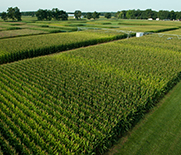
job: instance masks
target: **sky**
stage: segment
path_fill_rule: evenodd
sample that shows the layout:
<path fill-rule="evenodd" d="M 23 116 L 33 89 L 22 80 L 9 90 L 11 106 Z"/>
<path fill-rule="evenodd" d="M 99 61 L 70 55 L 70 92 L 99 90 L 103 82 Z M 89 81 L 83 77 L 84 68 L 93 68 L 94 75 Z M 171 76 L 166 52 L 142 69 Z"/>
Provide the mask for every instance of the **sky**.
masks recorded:
<path fill-rule="evenodd" d="M 59 10 L 63 10 L 67 12 L 74 12 L 75 10 L 79 10 L 82 12 L 91 12 L 95 11 L 100 12 L 115 12 L 123 10 L 135 9 L 135 10 L 139 9 L 142 10 L 151 9 L 157 11 L 162 10 L 166 10 L 170 11 L 172 10 L 177 11 L 181 11 L 181 0 L 0 0 L 0 12 L 1 12 L 5 11 L 6 12 L 9 7 L 15 7 L 17 6 L 20 10 L 21 11 L 36 11 L 39 9 L 47 9 L 58 8 Z"/>

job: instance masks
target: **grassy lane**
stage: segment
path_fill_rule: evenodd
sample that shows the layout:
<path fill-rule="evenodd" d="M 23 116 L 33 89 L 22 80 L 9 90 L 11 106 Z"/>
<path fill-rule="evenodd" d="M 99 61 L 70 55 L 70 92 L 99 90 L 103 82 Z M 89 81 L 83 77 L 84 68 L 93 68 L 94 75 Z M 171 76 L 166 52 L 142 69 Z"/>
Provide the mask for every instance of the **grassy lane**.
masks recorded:
<path fill-rule="evenodd" d="M 134 127 L 132 131 L 122 138 L 120 140 L 117 145 L 112 148 L 106 155 L 113 155 L 111 154 L 117 155 L 122 154 L 120 155 L 125 155 L 129 154 L 134 155 L 141 155 L 145 154 L 156 155 L 165 154 L 163 155 L 169 154 L 176 155 L 181 154 L 181 114 L 180 116 L 181 108 L 181 82 L 170 92 L 166 96 L 150 113 L 146 115 L 144 119 L 140 121 L 140 123 Z"/>

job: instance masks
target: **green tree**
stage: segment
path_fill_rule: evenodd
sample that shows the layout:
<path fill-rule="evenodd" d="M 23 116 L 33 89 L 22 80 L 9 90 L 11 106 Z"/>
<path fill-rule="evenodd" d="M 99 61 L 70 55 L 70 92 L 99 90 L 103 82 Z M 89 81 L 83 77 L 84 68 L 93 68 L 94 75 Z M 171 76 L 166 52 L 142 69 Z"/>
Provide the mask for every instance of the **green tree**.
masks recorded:
<path fill-rule="evenodd" d="M 107 19 L 111 18 L 112 14 L 111 16 L 111 13 L 105 13 L 105 18 L 107 18 Z"/>
<path fill-rule="evenodd" d="M 176 15 L 176 19 L 179 19 L 180 21 L 181 17 L 181 12 L 177 12 L 175 13 Z"/>
<path fill-rule="evenodd" d="M 141 10 L 137 9 L 135 12 L 135 18 L 137 19 L 141 19 Z"/>
<path fill-rule="evenodd" d="M 122 13 L 122 18 L 125 19 L 126 19 L 126 11 L 125 10 L 121 11 Z"/>
<path fill-rule="evenodd" d="M 92 16 L 95 20 L 97 18 L 98 19 L 100 14 L 101 13 L 99 13 L 95 11 L 94 11 L 92 15 Z"/>
<path fill-rule="evenodd" d="M 170 18 L 171 20 L 176 19 L 176 13 L 172 10 L 170 13 Z"/>
<path fill-rule="evenodd" d="M 123 14 L 124 16 L 123 12 L 119 12 L 119 14 L 117 16 L 118 20 L 119 19 L 123 18 Z"/>
<path fill-rule="evenodd" d="M 14 17 L 19 21 L 21 21 L 21 13 L 19 8 L 17 7 L 15 7 L 14 10 Z"/>
<path fill-rule="evenodd" d="M 74 15 L 77 20 L 80 19 L 82 14 L 80 10 L 76 10 L 74 13 Z"/>
<path fill-rule="evenodd" d="M 89 19 L 93 18 L 92 14 L 93 13 L 89 12 L 87 14 L 87 19 L 91 20 Z"/>
<path fill-rule="evenodd" d="M 60 10 L 57 8 L 53 8 L 52 11 L 52 17 L 56 20 L 68 20 L 68 15 L 65 11 L 61 10 Z"/>
<path fill-rule="evenodd" d="M 45 16 L 47 16 L 46 13 L 46 11 L 42 9 L 40 9 L 36 12 L 36 16 L 38 20 L 43 20 L 48 17 Z"/>
<path fill-rule="evenodd" d="M 51 12 L 51 10 L 45 10 L 39 9 L 36 13 L 36 17 L 37 15 L 38 20 L 51 20 L 53 18 L 56 20 L 68 20 L 68 15 L 65 11 L 61 10 L 60 10 L 57 8 L 53 8 Z"/>
<path fill-rule="evenodd" d="M 8 18 L 9 18 L 13 20 L 15 20 L 15 9 L 11 7 L 9 7 L 7 11 Z"/>
<path fill-rule="evenodd" d="M 160 10 L 158 13 L 158 17 L 161 19 L 169 19 L 170 18 L 169 15 L 170 15 L 169 11 L 164 10 Z"/>
<path fill-rule="evenodd" d="M 121 11 L 118 11 L 115 13 L 115 17 L 119 18 L 118 17 L 118 16 Z"/>
<path fill-rule="evenodd" d="M 7 13 L 6 12 L 2 12 L 1 15 L 1 17 L 5 22 L 8 18 Z"/>
<path fill-rule="evenodd" d="M 127 19 L 134 19 L 135 17 L 135 10 L 128 10 L 126 14 Z"/>
<path fill-rule="evenodd" d="M 8 18 L 12 19 L 14 21 L 16 19 L 19 21 L 21 21 L 21 13 L 19 8 L 18 7 L 14 7 L 13 9 L 13 7 L 9 7 L 7 11 L 7 14 Z"/>
<path fill-rule="evenodd" d="M 141 14 L 140 19 L 148 19 L 148 17 L 146 13 L 146 11 L 142 11 Z"/>
<path fill-rule="evenodd" d="M 46 12 L 46 20 L 50 20 L 48 21 L 52 20 L 52 11 L 50 10 L 46 10 L 47 14 Z"/>
<path fill-rule="evenodd" d="M 60 19 L 63 20 L 68 20 L 68 13 L 67 15 L 66 11 L 61 10 L 60 13 Z"/>

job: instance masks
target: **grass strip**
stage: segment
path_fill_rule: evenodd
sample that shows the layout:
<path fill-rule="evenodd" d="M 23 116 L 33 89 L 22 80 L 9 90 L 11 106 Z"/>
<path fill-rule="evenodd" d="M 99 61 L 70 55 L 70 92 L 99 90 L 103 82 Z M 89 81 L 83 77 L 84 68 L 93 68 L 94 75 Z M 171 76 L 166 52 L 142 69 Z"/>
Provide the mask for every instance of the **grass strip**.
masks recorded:
<path fill-rule="evenodd" d="M 105 154 L 108 155 L 118 155 L 120 154 L 125 155 L 130 154 L 128 155 L 145 154 L 153 155 L 166 154 L 171 154 L 175 155 L 181 153 L 181 140 L 180 142 L 181 134 L 181 117 L 180 113 L 181 109 L 181 82 L 175 86 L 173 90 L 172 90 L 159 102 L 157 107 L 153 108 L 150 113 L 146 115 L 144 119 L 143 119 L 126 135 L 120 139 L 117 145 L 113 147 L 110 151 Z"/>

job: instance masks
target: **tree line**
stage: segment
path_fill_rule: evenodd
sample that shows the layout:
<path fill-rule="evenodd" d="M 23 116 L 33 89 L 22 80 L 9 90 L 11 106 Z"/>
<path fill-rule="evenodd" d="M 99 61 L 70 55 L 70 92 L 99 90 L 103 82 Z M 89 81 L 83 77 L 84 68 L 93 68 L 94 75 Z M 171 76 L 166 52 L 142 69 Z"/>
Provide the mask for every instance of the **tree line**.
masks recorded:
<path fill-rule="evenodd" d="M 53 20 L 51 19 L 60 20 L 68 20 L 68 13 L 67 15 L 66 11 L 60 10 L 57 8 L 54 8 L 51 10 L 44 9 L 46 10 L 40 9 L 35 13 L 38 20 Z"/>
<path fill-rule="evenodd" d="M 82 18 L 83 17 L 89 19 L 97 19 L 101 16 L 103 16 L 108 19 L 112 17 L 114 17 L 120 19 L 146 19 L 150 18 L 154 19 L 158 18 L 162 20 L 165 19 L 171 19 L 169 20 L 177 19 L 181 19 L 181 12 L 169 11 L 166 10 L 154 11 L 152 9 L 142 10 L 138 10 L 125 10 L 114 12 L 99 12 L 93 11 L 95 12 L 82 12 L 79 10 L 77 10 L 70 14 L 74 14 L 74 17 L 78 20 Z M 53 20 L 51 19 L 58 20 L 68 20 L 68 14 L 67 12 L 63 10 L 59 10 L 58 8 L 53 8 L 52 10 L 42 9 L 37 10 L 39 11 L 20 12 L 20 9 L 17 7 L 11 7 L 7 9 L 7 12 L 3 12 L 0 14 L 2 19 L 5 21 L 9 18 L 10 19 L 14 20 L 21 21 L 21 17 L 22 15 L 27 16 L 36 16 L 37 18 L 37 20 Z"/>
<path fill-rule="evenodd" d="M 54 8 L 51 10 L 44 10 L 40 9 L 35 13 L 38 20 L 53 20 L 51 19 L 60 20 L 68 20 L 68 13 L 65 12 L 67 11 L 59 10 L 58 8 Z M 93 18 L 94 19 L 99 18 L 100 14 L 101 13 L 96 12 L 96 11 L 92 13 L 91 12 L 83 13 L 79 10 L 76 10 L 74 13 L 74 17 L 78 20 L 82 18 L 83 17 L 89 19 Z"/>
<path fill-rule="evenodd" d="M 170 11 L 164 10 L 154 11 L 150 9 L 145 10 L 141 10 L 137 9 L 139 10 L 130 10 L 126 11 L 126 10 L 116 12 L 114 16 L 121 19 L 146 19 L 150 18 L 154 19 L 158 18 L 162 20 L 165 19 L 171 19 L 169 20 L 177 19 L 181 19 L 181 12 Z"/>

